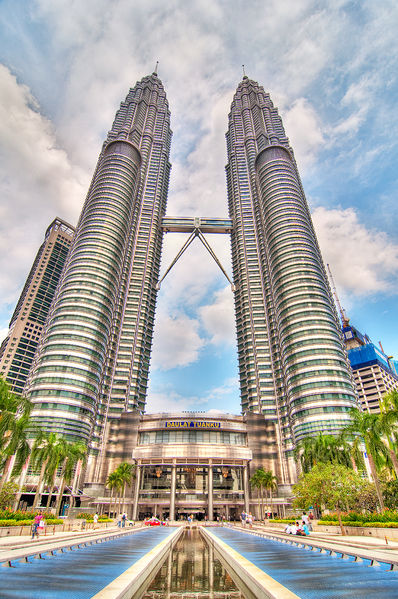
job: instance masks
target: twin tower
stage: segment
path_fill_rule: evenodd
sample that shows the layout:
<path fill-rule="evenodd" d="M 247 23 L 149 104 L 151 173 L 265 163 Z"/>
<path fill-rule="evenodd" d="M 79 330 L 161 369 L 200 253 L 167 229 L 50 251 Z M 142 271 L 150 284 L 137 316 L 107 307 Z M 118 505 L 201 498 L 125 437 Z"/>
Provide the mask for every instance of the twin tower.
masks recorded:
<path fill-rule="evenodd" d="M 42 428 L 90 445 L 91 479 L 95 479 L 106 444 L 108 423 L 125 411 L 144 411 L 145 407 L 163 234 L 172 219 L 165 218 L 170 169 L 169 156 L 171 140 L 170 114 L 164 88 L 156 72 L 137 83 L 121 104 L 101 152 L 50 313 L 30 381 L 28 396 L 34 404 L 33 418 Z M 349 418 L 348 411 L 357 401 L 341 338 L 340 329 L 316 237 L 293 154 L 276 108 L 263 88 L 244 75 L 232 101 L 227 137 L 227 181 L 230 224 L 224 229 L 231 235 L 234 291 L 242 412 L 262 413 L 267 421 L 274 422 L 277 442 L 273 452 L 286 481 L 293 477 L 293 451 L 300 438 L 338 432 Z M 197 229 L 207 220 L 191 219 Z"/>

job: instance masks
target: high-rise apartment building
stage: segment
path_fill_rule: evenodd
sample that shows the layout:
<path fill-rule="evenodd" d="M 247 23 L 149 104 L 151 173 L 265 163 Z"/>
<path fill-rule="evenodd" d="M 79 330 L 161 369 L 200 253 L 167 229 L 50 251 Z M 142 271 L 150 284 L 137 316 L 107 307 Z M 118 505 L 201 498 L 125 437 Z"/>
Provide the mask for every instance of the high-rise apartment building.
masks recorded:
<path fill-rule="evenodd" d="M 279 443 L 280 479 L 290 480 L 289 466 L 294 445 L 305 436 L 338 432 L 348 419 L 348 410 L 357 402 L 343 346 L 340 329 L 325 271 L 294 157 L 277 110 L 263 88 L 245 76 L 236 91 L 231 108 L 227 138 L 228 163 L 227 174 L 230 216 L 233 222 L 232 249 L 241 393 L 243 409 L 262 413 L 276 424 Z"/>
<path fill-rule="evenodd" d="M 358 395 L 363 410 L 376 413 L 380 412 L 380 403 L 387 392 L 394 390 L 398 390 L 398 365 L 392 356 L 387 356 L 382 349 L 373 344 L 369 338 L 358 331 L 354 326 L 350 325 L 348 319 L 343 324 L 343 332 L 345 343 L 354 377 Z"/>
<path fill-rule="evenodd" d="M 165 92 L 156 72 L 137 83 L 122 103 L 101 152 L 52 308 L 30 385 L 29 395 L 34 404 L 33 416 L 39 425 L 90 445 L 91 456 L 85 480 L 103 482 L 109 466 L 125 450 L 117 445 L 118 425 L 122 412 L 144 412 L 163 231 L 192 230 L 200 236 L 207 226 L 212 231 L 231 234 L 242 410 L 262 415 L 272 443 L 262 452 L 268 467 L 272 467 L 281 483 L 291 483 L 296 477 L 292 450 L 300 439 L 323 432 L 337 433 L 348 420 L 348 409 L 356 403 L 355 392 L 327 279 L 293 155 L 276 108 L 261 86 L 245 76 L 236 91 L 229 116 L 227 177 L 230 219 L 164 219 L 169 178 L 170 116 Z M 197 465 L 203 452 L 198 440 Z"/>
<path fill-rule="evenodd" d="M 28 375 L 50 307 L 73 238 L 74 228 L 63 220 L 56 218 L 47 229 L 44 240 L 37 254 L 11 320 L 8 334 L 0 347 L 0 375 L 8 381 L 13 392 L 19 394 L 23 392 Z"/>

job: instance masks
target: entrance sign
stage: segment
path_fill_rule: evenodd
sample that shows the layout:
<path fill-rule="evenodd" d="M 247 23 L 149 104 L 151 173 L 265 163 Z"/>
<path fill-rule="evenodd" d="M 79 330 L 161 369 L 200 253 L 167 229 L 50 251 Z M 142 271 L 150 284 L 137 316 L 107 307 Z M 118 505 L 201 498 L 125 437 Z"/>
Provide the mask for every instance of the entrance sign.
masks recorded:
<path fill-rule="evenodd" d="M 180 428 L 184 429 L 191 428 L 199 428 L 201 429 L 206 428 L 217 429 L 221 428 L 221 422 L 195 421 L 165 421 L 165 428 Z"/>

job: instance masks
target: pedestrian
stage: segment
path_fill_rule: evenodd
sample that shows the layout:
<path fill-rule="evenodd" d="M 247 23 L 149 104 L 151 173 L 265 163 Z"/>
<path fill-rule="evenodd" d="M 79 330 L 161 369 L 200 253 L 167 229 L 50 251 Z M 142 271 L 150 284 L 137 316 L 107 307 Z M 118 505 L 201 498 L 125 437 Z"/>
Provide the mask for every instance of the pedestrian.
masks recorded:
<path fill-rule="evenodd" d="M 93 520 L 93 528 L 95 529 L 98 522 L 98 514 L 97 511 L 94 515 Z"/>
<path fill-rule="evenodd" d="M 250 511 L 247 517 L 247 522 L 250 528 L 252 528 L 253 524 L 253 517 L 251 512 Z"/>
<path fill-rule="evenodd" d="M 121 525 L 123 529 L 125 526 L 127 516 L 125 512 L 122 515 L 121 521 L 122 519 L 122 523 Z"/>
<path fill-rule="evenodd" d="M 309 518 L 305 511 L 304 511 L 302 515 L 302 522 L 306 523 L 308 526 L 309 520 Z"/>
<path fill-rule="evenodd" d="M 241 516 L 241 522 L 243 527 L 247 526 L 246 525 L 246 523 L 247 515 L 245 511 L 242 511 Z"/>
<path fill-rule="evenodd" d="M 39 512 L 35 517 L 33 521 L 32 528 L 32 541 L 35 537 L 39 538 L 39 534 L 38 530 L 40 526 L 42 518 L 43 518 L 42 513 L 43 512 Z"/>
<path fill-rule="evenodd" d="M 122 514 L 119 514 L 117 518 L 117 525 L 120 529 L 122 525 Z"/>

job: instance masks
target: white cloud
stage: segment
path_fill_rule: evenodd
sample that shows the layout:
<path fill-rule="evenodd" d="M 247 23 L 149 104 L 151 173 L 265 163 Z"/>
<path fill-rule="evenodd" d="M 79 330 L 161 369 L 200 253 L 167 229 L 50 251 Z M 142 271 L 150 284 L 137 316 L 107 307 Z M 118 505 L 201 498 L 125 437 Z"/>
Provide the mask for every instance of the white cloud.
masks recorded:
<path fill-rule="evenodd" d="M 168 387 L 167 387 L 162 392 L 158 392 L 149 390 L 146 411 L 147 413 L 168 412 L 174 413 L 178 412 L 191 411 L 199 410 L 204 401 L 196 396 L 183 396 Z"/>
<path fill-rule="evenodd" d="M 147 413 L 164 412 L 205 411 L 207 416 L 215 416 L 226 411 L 233 413 L 240 413 L 239 396 L 239 382 L 237 378 L 229 378 L 220 385 L 204 392 L 202 396 L 198 395 L 182 395 L 174 390 L 172 384 L 165 384 L 160 392 L 158 388 L 152 389 L 150 385 L 148 393 Z M 214 405 L 220 406 L 217 408 L 213 408 Z"/>
<path fill-rule="evenodd" d="M 226 346 L 224 345 L 236 346 L 236 329 L 233 298 L 233 294 L 229 286 L 215 293 L 213 302 L 204 306 L 199 309 L 199 314 L 203 325 L 207 333 L 210 337 L 211 344 Z"/>
<path fill-rule="evenodd" d="M 157 333 L 154 338 L 154 342 L 152 356 L 152 367 L 155 369 L 167 370 L 173 368 L 186 366 L 194 362 L 198 359 L 200 351 L 203 347 L 205 342 L 200 336 L 198 331 L 199 327 L 199 322 L 186 316 L 184 313 L 174 317 L 167 315 L 160 315 L 157 319 Z"/>
<path fill-rule="evenodd" d="M 2 302 L 13 303 L 17 299 L 20 286 L 30 267 L 48 226 L 55 217 L 59 216 L 74 222 L 82 204 L 88 183 L 88 178 L 82 170 L 71 163 L 66 152 L 57 145 L 56 133 L 50 121 L 40 114 L 38 105 L 27 86 L 18 83 L 16 79 L 5 66 L 0 65 L 0 184 L 2 192 L 2 200 L 0 210 L 0 289 L 2 289 Z"/>
<path fill-rule="evenodd" d="M 312 165 L 315 161 L 318 153 L 325 143 L 325 139 L 320 120 L 313 106 L 304 98 L 298 98 L 289 110 L 282 115 L 286 133 L 294 150 L 295 156 L 300 169 L 305 169 Z"/>
<path fill-rule="evenodd" d="M 323 257 L 325 262 L 330 264 L 334 278 L 346 294 L 362 296 L 383 292 L 396 293 L 398 280 L 398 244 L 394 243 L 385 233 L 368 229 L 361 223 L 355 210 L 351 208 L 346 210 L 338 209 L 329 210 L 323 207 L 318 207 L 312 215 Z"/>

